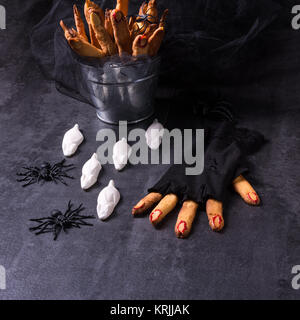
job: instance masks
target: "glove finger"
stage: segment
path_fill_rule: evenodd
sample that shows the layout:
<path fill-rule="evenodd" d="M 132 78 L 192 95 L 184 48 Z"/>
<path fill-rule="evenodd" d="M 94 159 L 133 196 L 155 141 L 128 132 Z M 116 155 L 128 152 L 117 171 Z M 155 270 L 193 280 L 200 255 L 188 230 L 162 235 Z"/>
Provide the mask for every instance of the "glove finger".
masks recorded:
<path fill-rule="evenodd" d="M 241 175 L 240 175 L 233 181 L 233 185 L 234 189 L 241 197 L 247 204 L 251 205 L 256 206 L 260 204 L 260 199 L 258 195 L 254 189 L 248 181 Z"/>
<path fill-rule="evenodd" d="M 174 194 L 167 194 L 158 204 L 153 210 L 150 215 L 149 218 L 150 222 L 155 226 L 160 222 L 164 219 L 163 218 L 175 208 L 178 201 L 178 197 Z"/>
<path fill-rule="evenodd" d="M 189 234 L 191 230 L 194 219 L 198 208 L 198 204 L 195 202 L 191 200 L 187 200 L 186 202 L 185 200 L 180 211 L 178 215 L 177 221 L 175 227 L 175 233 L 178 238 L 186 238 Z"/>
<path fill-rule="evenodd" d="M 212 199 L 208 199 L 206 203 L 206 211 L 210 226 L 213 231 L 220 231 L 223 229 L 224 225 L 223 211 L 223 207 L 222 202 Z"/>
<path fill-rule="evenodd" d="M 162 199 L 162 195 L 159 193 L 155 192 L 151 192 L 142 199 L 133 207 L 132 212 L 133 215 L 137 215 L 142 213 L 144 212 L 150 208 L 156 203 L 160 201 Z"/>

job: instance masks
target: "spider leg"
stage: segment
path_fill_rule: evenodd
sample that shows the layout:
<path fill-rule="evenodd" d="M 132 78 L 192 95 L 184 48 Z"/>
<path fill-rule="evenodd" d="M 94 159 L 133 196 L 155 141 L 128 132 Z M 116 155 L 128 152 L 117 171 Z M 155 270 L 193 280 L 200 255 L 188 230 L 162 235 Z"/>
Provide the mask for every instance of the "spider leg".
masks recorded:
<path fill-rule="evenodd" d="M 74 177 L 69 175 L 66 173 L 60 173 L 59 176 L 65 177 L 70 179 L 74 179 Z"/>
<path fill-rule="evenodd" d="M 54 218 L 52 217 L 45 217 L 43 218 L 31 219 L 28 221 L 38 222 L 42 222 L 46 220 L 52 222 L 53 222 Z"/>
<path fill-rule="evenodd" d="M 55 178 L 58 180 L 63 184 L 67 186 L 69 185 L 60 177 L 58 176 Z"/>
<path fill-rule="evenodd" d="M 53 233 L 53 228 L 52 227 L 48 229 L 46 229 L 41 233 L 44 234 L 49 233 Z M 38 234 L 34 233 L 36 234 L 34 235 L 40 235 Z"/>
<path fill-rule="evenodd" d="M 60 167 L 64 167 L 64 164 L 66 160 L 64 158 L 62 161 L 55 164 L 51 167 L 51 171 L 53 171 L 62 168 Z"/>
<path fill-rule="evenodd" d="M 77 208 L 69 212 L 67 215 L 65 214 L 66 217 L 71 218 L 71 217 L 73 218 L 74 213 L 76 216 L 82 211 L 85 209 L 82 205 L 81 203 L 80 206 Z"/>
<path fill-rule="evenodd" d="M 35 233 L 37 235 L 44 233 L 44 232 L 51 224 L 52 223 L 48 222 L 42 227 L 44 228 L 39 229 L 41 230 Z M 47 230 L 53 229 L 53 227 L 49 227 L 51 228 Z"/>
<path fill-rule="evenodd" d="M 37 182 L 38 184 L 40 182 L 41 176 L 42 175 L 38 175 Z"/>
<path fill-rule="evenodd" d="M 77 228 L 81 228 L 77 223 L 73 222 L 72 221 L 71 226 Z"/>
<path fill-rule="evenodd" d="M 27 181 L 31 178 L 27 176 L 26 177 L 21 179 L 17 179 L 18 183 L 19 182 Z"/>
<path fill-rule="evenodd" d="M 24 169 L 30 171 L 34 170 L 34 167 L 30 166 L 31 167 L 24 167 L 23 165 L 22 169 Z"/>
<path fill-rule="evenodd" d="M 93 226 L 94 225 L 83 221 L 76 221 L 76 224 L 79 225 L 89 226 Z"/>
<path fill-rule="evenodd" d="M 62 166 L 63 166 L 66 160 L 67 159 L 63 159 L 61 162 L 57 163 L 57 165 Z"/>
<path fill-rule="evenodd" d="M 36 178 L 34 177 L 35 178 L 31 178 L 31 180 L 27 183 L 22 185 L 22 187 L 25 187 L 30 185 L 36 183 Z"/>
<path fill-rule="evenodd" d="M 53 182 L 56 178 L 52 173 L 49 173 L 49 175 Z"/>
<path fill-rule="evenodd" d="M 64 217 L 68 218 L 73 211 L 71 210 L 73 205 L 71 202 L 71 200 L 69 200 L 66 211 L 65 212 L 63 215 Z"/>
<path fill-rule="evenodd" d="M 53 240 L 55 241 L 59 235 L 62 229 L 62 226 L 58 225 L 57 224 L 54 228 L 53 234 L 54 232 L 54 236 Z"/>
<path fill-rule="evenodd" d="M 52 180 L 56 185 L 57 183 L 57 178 L 51 175 Z"/>
<path fill-rule="evenodd" d="M 77 167 L 73 164 L 68 164 L 70 165 L 65 165 L 62 167 L 68 169 L 66 170 L 71 170 Z"/>
<path fill-rule="evenodd" d="M 15 174 L 18 176 L 26 176 L 26 177 L 30 176 L 30 172 L 25 173 L 27 172 L 19 172 Z"/>
<path fill-rule="evenodd" d="M 47 224 L 49 224 L 49 221 L 44 221 L 46 222 L 41 222 L 40 225 L 39 225 L 35 227 L 30 227 L 29 229 L 30 231 L 34 231 L 38 230 L 43 229 L 43 227 Z"/>
<path fill-rule="evenodd" d="M 76 217 L 78 216 L 74 217 L 73 216 L 72 220 L 77 221 L 82 221 L 90 219 L 95 219 L 95 217 L 93 216 L 82 216 Z"/>
<path fill-rule="evenodd" d="M 64 214 L 65 217 L 67 217 L 69 212 L 70 212 L 73 206 L 73 203 L 72 205 L 71 200 L 69 200 L 67 207 L 67 209 Z"/>

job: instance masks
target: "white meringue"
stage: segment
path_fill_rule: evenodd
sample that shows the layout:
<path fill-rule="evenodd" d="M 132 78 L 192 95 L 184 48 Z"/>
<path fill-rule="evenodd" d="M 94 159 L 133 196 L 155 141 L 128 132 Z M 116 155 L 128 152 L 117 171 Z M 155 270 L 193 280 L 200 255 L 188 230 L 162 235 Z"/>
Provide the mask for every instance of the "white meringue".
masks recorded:
<path fill-rule="evenodd" d="M 162 124 L 157 121 L 159 120 L 155 119 L 151 125 L 148 128 L 145 134 L 147 144 L 151 150 L 152 148 L 153 150 L 158 149 L 162 141 L 162 139 L 164 132 L 164 128 Z"/>
<path fill-rule="evenodd" d="M 99 219 L 104 220 L 108 218 L 113 212 L 120 199 L 120 195 L 119 191 L 115 188 L 114 181 L 110 179 L 108 186 L 103 189 L 100 193 L 98 197 L 97 204 L 97 212 Z"/>
<path fill-rule="evenodd" d="M 81 188 L 85 190 L 89 188 L 95 184 L 98 178 L 98 176 L 102 167 L 99 161 L 96 153 L 94 153 L 90 159 L 83 165 L 82 169 L 81 184 Z"/>
<path fill-rule="evenodd" d="M 80 132 L 78 124 L 74 124 L 76 125 L 71 129 L 66 132 L 63 139 L 62 146 L 64 156 L 68 157 L 73 155 L 76 151 L 78 147 L 82 142 L 84 139 L 84 138 L 81 132 Z"/>
<path fill-rule="evenodd" d="M 114 147 L 113 148 L 113 160 L 115 168 L 119 171 L 123 169 L 126 165 L 129 157 L 130 157 L 132 150 L 132 148 L 127 144 L 127 140 L 124 138 L 122 138 L 122 139 L 115 143 Z"/>

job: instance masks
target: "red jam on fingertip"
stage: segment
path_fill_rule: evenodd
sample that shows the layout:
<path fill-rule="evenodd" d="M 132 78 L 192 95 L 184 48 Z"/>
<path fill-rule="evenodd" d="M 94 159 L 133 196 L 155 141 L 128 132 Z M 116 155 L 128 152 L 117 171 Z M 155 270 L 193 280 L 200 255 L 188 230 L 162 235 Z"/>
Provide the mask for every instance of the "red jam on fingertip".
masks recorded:
<path fill-rule="evenodd" d="M 177 231 L 182 234 L 187 230 L 187 225 L 185 221 L 181 220 L 177 226 Z M 183 229 L 182 227 L 183 225 Z"/>
<path fill-rule="evenodd" d="M 217 227 L 215 223 L 215 221 L 218 217 L 219 227 L 220 227 L 223 220 L 221 216 L 219 215 L 217 215 L 212 218 L 212 223 L 214 227 Z"/>
<path fill-rule="evenodd" d="M 156 220 L 161 216 L 162 212 L 160 209 L 157 209 L 153 211 L 150 215 L 150 221 L 152 222 Z M 155 217 L 152 216 L 155 215 Z"/>

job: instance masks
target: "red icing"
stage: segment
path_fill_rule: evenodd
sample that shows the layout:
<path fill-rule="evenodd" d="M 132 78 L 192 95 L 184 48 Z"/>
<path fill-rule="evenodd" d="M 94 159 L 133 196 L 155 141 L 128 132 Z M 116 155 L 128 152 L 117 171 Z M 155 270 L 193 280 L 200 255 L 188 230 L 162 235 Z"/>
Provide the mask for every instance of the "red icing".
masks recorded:
<path fill-rule="evenodd" d="M 256 193 L 254 192 L 249 192 L 247 195 L 250 200 L 255 202 L 256 204 L 258 201 L 258 197 Z M 251 195 L 254 195 L 255 199 L 252 198 Z"/>
<path fill-rule="evenodd" d="M 212 223 L 215 228 L 216 226 L 215 221 L 218 217 L 219 226 L 220 226 L 223 220 L 221 216 L 219 215 L 217 215 L 212 218 Z"/>
<path fill-rule="evenodd" d="M 181 233 L 182 235 L 187 229 L 187 225 L 185 221 L 181 220 L 178 224 L 177 227 L 177 231 Z M 185 224 L 184 225 L 183 231 L 180 231 L 179 228 L 181 224 Z"/>
<path fill-rule="evenodd" d="M 150 221 L 153 222 L 153 214 L 157 212 L 159 212 L 159 215 L 154 219 L 157 220 L 159 218 L 162 213 L 163 212 L 159 209 L 157 209 L 153 211 L 150 215 Z"/>
<path fill-rule="evenodd" d="M 141 36 L 140 37 L 138 43 L 139 41 L 139 47 L 143 48 L 144 47 L 147 45 L 147 41 L 146 40 L 144 45 L 142 45 L 142 40 L 147 39 L 147 36 L 143 35 Z"/>
<path fill-rule="evenodd" d="M 118 19 L 117 16 L 117 12 L 119 11 L 115 10 L 112 15 L 116 22 L 120 22 L 122 18 Z"/>

